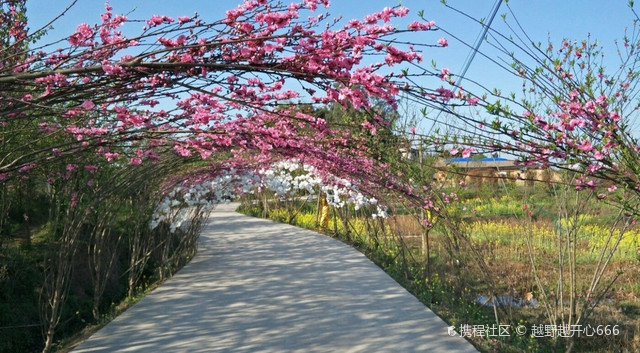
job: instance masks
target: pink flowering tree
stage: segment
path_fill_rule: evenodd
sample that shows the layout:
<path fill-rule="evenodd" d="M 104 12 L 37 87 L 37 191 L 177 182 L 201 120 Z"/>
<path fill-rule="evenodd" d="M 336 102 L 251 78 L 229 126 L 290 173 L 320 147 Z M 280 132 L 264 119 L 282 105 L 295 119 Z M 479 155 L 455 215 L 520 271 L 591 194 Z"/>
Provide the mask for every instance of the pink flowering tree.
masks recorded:
<path fill-rule="evenodd" d="M 444 82 L 439 95 L 432 94 L 423 104 L 441 109 L 455 118 L 446 121 L 458 129 L 455 135 L 429 136 L 450 155 L 467 157 L 475 153 L 500 153 L 517 157 L 524 167 L 553 167 L 582 174 L 572 182 L 576 189 L 596 190 L 598 185 L 607 185 L 596 197 L 607 200 L 609 194 L 619 189 L 625 189 L 628 195 L 640 192 L 639 170 L 636 156 L 640 147 L 634 117 L 638 110 L 637 63 L 639 36 L 638 28 L 634 25 L 616 45 L 617 59 L 615 63 L 604 62 L 605 53 L 598 41 L 591 38 L 579 41 L 565 39 L 559 43 L 533 44 L 526 33 L 492 33 L 493 48 L 500 48 L 502 57 L 494 59 L 495 69 L 522 79 L 522 91 L 505 94 L 499 89 L 466 91 L 463 86 L 477 84 L 470 79 L 456 86 L 457 75 L 445 68 L 440 71 Z M 630 203 L 628 211 L 636 215 L 639 209 Z M 448 104 L 434 106 L 434 98 L 439 98 Z M 413 93 L 418 98 L 426 93 Z"/>
<path fill-rule="evenodd" d="M 159 14 L 143 20 L 144 28 L 135 32 L 141 22 L 118 14 L 108 3 L 97 24 L 86 18 L 68 37 L 46 44 L 41 32 L 29 32 L 24 0 L 0 1 L 0 178 L 4 186 L 39 180 L 45 181 L 58 197 L 57 212 L 62 215 L 76 214 L 60 227 L 79 230 L 91 215 L 92 206 L 109 198 L 91 197 L 96 189 L 111 195 L 118 190 L 105 191 L 110 184 L 92 179 L 104 169 L 124 168 L 122 175 L 135 175 L 136 168 L 161 163 L 173 154 L 198 167 L 196 176 L 174 172 L 167 183 L 178 184 L 175 174 L 186 180 L 203 180 L 225 168 L 242 170 L 263 168 L 278 160 L 297 159 L 323 173 L 357 181 L 364 193 L 373 194 L 383 186 L 395 194 L 422 199 L 411 184 L 396 178 L 395 172 L 373 154 L 370 139 L 389 127 L 371 108 L 373 98 L 394 108 L 397 94 L 406 87 L 405 74 L 397 73 L 399 64 L 418 64 L 423 56 L 410 45 L 393 43 L 395 38 L 405 32 L 436 30 L 435 22 L 419 19 L 401 28 L 394 25 L 392 20 L 408 15 L 406 7 L 385 8 L 366 17 L 345 22 L 327 16 L 328 0 L 305 0 L 288 4 L 273 0 L 247 0 L 223 14 L 218 21 L 206 22 L 196 16 L 171 17 Z M 51 275 L 50 308 L 45 316 L 45 352 L 50 349 L 69 285 L 68 277 L 78 242 L 74 237 L 64 255 L 63 268 Z M 334 104 L 370 112 L 336 125 L 316 115 L 313 107 Z M 432 38 L 432 47 L 447 46 L 446 38 Z M 184 171 L 184 166 L 170 158 L 170 164 Z M 370 63 L 375 55 L 383 59 L 378 63 Z M 8 195 L 13 189 L 8 186 L 3 192 Z M 0 219 L 7 215 L 4 205 Z M 67 232 L 68 237 L 80 232 Z"/>
<path fill-rule="evenodd" d="M 407 8 L 386 8 L 365 18 L 338 25 L 319 11 L 329 1 L 308 1 L 286 5 L 273 1 L 246 1 L 217 21 L 208 24 L 195 17 L 152 16 L 138 35 L 128 37 L 123 34 L 130 20 L 114 13 L 108 4 L 99 24 L 82 23 L 56 50 L 24 49 L 2 63 L 0 75 L 4 127 L 16 128 L 16 123 L 29 122 L 28 129 L 38 134 L 30 144 L 39 147 L 34 150 L 24 145 L 14 145 L 0 158 L 0 176 L 4 179 L 16 177 L 51 159 L 88 150 L 110 162 L 137 164 L 158 158 L 159 150 L 172 150 L 184 157 L 195 155 L 205 159 L 224 151 L 240 156 L 248 152 L 260 162 L 273 158 L 305 156 L 319 166 L 329 160 L 323 167 L 343 168 L 346 174 L 372 172 L 373 163 L 358 146 L 360 137 L 344 131 L 335 131 L 323 120 L 291 108 L 295 105 L 336 102 L 362 109 L 369 108 L 369 97 L 376 96 L 392 105 L 400 87 L 386 69 L 400 63 L 421 61 L 421 55 L 410 48 L 399 48 L 390 44 L 390 36 L 403 31 L 428 30 L 434 26 L 432 22 L 414 22 L 406 29 L 398 29 L 390 24 L 391 18 L 406 16 Z M 12 44 L 28 41 L 29 35 L 19 22 L 9 30 L 17 32 Z M 363 60 L 368 54 L 384 54 L 384 63 L 366 65 Z M 70 138 L 52 142 L 43 140 L 55 134 L 67 134 Z M 375 134 L 376 120 L 361 124 Z M 325 22 L 330 29 L 319 30 Z"/>
<path fill-rule="evenodd" d="M 328 173 L 363 181 L 373 193 L 378 184 L 407 192 L 412 188 L 405 183 L 396 184 L 384 164 L 373 158 L 366 138 L 387 127 L 377 114 L 364 115 L 366 119 L 349 122 L 355 129 L 338 128 L 298 107 L 306 105 L 340 104 L 358 110 L 368 110 L 372 97 L 395 107 L 395 96 L 408 85 L 401 80 L 406 74 L 392 74 L 399 64 L 420 62 L 423 56 L 410 45 L 394 45 L 393 37 L 404 32 L 436 30 L 434 21 L 414 21 L 402 29 L 390 24 L 393 18 L 407 16 L 408 9 L 401 7 L 391 8 L 342 24 L 322 13 L 329 1 L 307 1 L 286 5 L 278 1 L 246 1 L 217 21 L 206 23 L 196 17 L 153 16 L 145 20 L 142 32 L 132 37 L 124 34 L 132 20 L 116 14 L 108 4 L 98 24 L 81 23 L 65 41 L 31 50 L 25 47 L 5 62 L 0 71 L 3 123 L 6 133 L 30 137 L 23 143 L 6 143 L 0 158 L 0 178 L 4 180 L 25 177 L 31 171 L 54 161 L 86 153 L 109 163 L 136 165 L 159 159 L 163 153 L 171 152 L 186 157 L 229 159 L 230 163 L 254 164 L 256 168 L 269 165 L 274 159 L 297 158 Z M 34 37 L 27 33 L 23 22 L 18 22 L 9 29 L 17 33 L 12 42 L 23 43 Z M 95 168 L 97 164 L 85 161 L 70 163 L 72 168 Z M 364 58 L 381 54 L 383 62 L 370 64 Z M 434 39 L 432 47 L 447 46 L 446 38 Z M 10 14 L 13 2 L 2 3 Z"/>
<path fill-rule="evenodd" d="M 433 149 L 447 156 L 469 157 L 477 153 L 497 154 L 518 159 L 523 168 L 551 168 L 561 171 L 565 178 L 554 187 L 559 219 L 572 220 L 570 225 L 554 230 L 558 240 L 557 282 L 549 284 L 540 282 L 535 254 L 531 253 L 531 266 L 549 324 L 584 324 L 625 269 L 606 272 L 625 231 L 635 224 L 640 212 L 640 158 L 640 144 L 636 119 L 640 106 L 638 102 L 638 51 L 640 47 L 640 31 L 636 23 L 640 19 L 636 14 L 636 21 L 624 34 L 623 39 L 615 44 L 614 54 L 611 59 L 598 41 L 591 38 L 576 41 L 566 39 L 558 43 L 538 44 L 524 32 L 501 33 L 491 30 L 487 45 L 501 53 L 485 56 L 494 62 L 496 72 L 522 79 L 522 90 L 508 94 L 499 89 L 487 90 L 471 78 L 458 82 L 456 73 L 446 69 L 440 70 L 444 85 L 433 93 L 427 90 L 411 91 L 411 97 L 427 106 L 443 111 L 448 117 L 436 122 L 441 130 L 456 133 L 427 135 Z M 593 199 L 608 203 L 619 209 L 610 221 L 610 233 L 605 244 L 594 250 L 600 254 L 591 277 L 583 282 L 576 279 L 578 271 L 586 271 L 575 261 L 577 250 L 578 216 L 589 211 L 588 206 Z M 575 338 L 563 339 L 567 353 L 574 348 Z M 532 215 L 531 211 L 521 221 L 531 227 Z M 517 21 L 509 28 L 519 28 Z M 477 87 L 468 92 L 466 87 Z"/>

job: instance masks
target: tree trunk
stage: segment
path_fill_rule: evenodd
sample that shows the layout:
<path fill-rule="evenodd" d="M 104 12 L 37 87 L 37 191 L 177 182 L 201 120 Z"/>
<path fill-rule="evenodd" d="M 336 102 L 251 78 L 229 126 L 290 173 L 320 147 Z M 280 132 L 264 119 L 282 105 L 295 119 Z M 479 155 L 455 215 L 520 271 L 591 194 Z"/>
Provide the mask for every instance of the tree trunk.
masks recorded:
<path fill-rule="evenodd" d="M 425 266 L 427 274 L 430 274 L 430 251 L 429 234 L 430 228 L 426 228 L 423 233 L 422 236 L 422 252 L 425 257 Z"/>

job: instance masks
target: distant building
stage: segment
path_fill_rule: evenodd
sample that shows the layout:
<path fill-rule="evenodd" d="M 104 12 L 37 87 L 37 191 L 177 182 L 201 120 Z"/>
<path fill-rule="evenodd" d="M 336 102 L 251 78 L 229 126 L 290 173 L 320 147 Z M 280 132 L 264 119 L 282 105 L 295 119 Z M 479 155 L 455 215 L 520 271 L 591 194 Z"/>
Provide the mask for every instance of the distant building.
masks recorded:
<path fill-rule="evenodd" d="M 486 169 L 491 169 L 499 171 L 502 170 L 518 170 L 523 168 L 518 165 L 515 160 L 508 160 L 504 158 L 492 157 L 487 158 L 476 159 L 472 158 L 452 158 L 436 163 L 436 167 L 455 167 L 461 170 Z"/>
<path fill-rule="evenodd" d="M 518 164 L 516 160 L 509 160 L 504 158 L 492 157 L 479 159 L 473 158 L 453 158 L 436 162 L 434 168 L 439 169 L 434 175 L 434 180 L 443 183 L 453 185 L 463 182 L 468 185 L 473 185 L 494 184 L 501 180 L 515 182 L 516 185 L 531 185 L 535 182 L 561 182 L 561 174 L 548 168 L 540 168 L 532 167 L 526 168 Z"/>

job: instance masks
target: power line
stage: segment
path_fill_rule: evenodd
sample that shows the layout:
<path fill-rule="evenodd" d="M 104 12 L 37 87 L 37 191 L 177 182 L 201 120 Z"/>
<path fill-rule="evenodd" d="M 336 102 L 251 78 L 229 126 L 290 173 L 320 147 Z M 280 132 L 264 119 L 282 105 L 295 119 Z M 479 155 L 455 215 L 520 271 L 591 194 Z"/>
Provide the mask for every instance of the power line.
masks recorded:
<path fill-rule="evenodd" d="M 496 0 L 490 14 L 489 19 L 487 23 L 482 23 L 483 27 L 476 40 L 472 50 L 468 55 L 466 59 L 460 74 L 454 84 L 456 89 L 459 87 L 470 66 L 484 39 L 500 7 L 503 0 Z M 431 135 L 432 132 L 439 119 L 439 118 L 442 113 L 441 109 L 438 114 L 434 120 L 432 125 L 429 131 L 428 135 Z"/>

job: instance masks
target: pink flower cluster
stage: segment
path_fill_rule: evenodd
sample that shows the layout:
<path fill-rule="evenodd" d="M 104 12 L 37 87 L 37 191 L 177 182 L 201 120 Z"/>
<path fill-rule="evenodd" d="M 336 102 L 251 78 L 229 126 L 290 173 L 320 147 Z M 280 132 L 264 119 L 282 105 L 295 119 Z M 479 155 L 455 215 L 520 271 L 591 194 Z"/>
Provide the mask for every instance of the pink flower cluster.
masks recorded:
<path fill-rule="evenodd" d="M 94 30 L 86 23 L 83 23 L 77 26 L 76 33 L 70 36 L 68 40 L 71 45 L 75 46 L 79 46 L 92 45 L 92 40 L 95 34 Z"/>
<path fill-rule="evenodd" d="M 370 120 L 353 122 L 354 131 L 333 126 L 313 113 L 314 103 L 336 103 L 358 109 L 370 108 L 373 97 L 394 107 L 403 75 L 388 73 L 398 65 L 421 62 L 422 54 L 409 45 L 389 43 L 398 30 L 391 20 L 409 14 L 404 7 L 388 8 L 338 27 L 323 14 L 309 13 L 329 4 L 329 0 L 302 0 L 286 6 L 277 1 L 247 0 L 215 22 L 205 23 L 196 17 L 180 16 L 176 24 L 172 17 L 157 15 L 143 21 L 148 27 L 136 36 L 130 37 L 129 25 L 139 22 L 114 13 L 108 3 L 98 25 L 80 24 L 66 42 L 70 47 L 50 53 L 35 54 L 11 69 L 29 72 L 38 68 L 29 84 L 32 90 L 21 93 L 23 105 L 55 106 L 57 122 L 36 125 L 42 132 L 68 134 L 69 147 L 60 147 L 50 154 L 63 158 L 88 148 L 104 161 L 138 165 L 159 157 L 156 148 L 185 157 L 229 156 L 222 164 L 233 165 L 251 161 L 251 165 L 260 166 L 282 158 L 299 158 L 322 171 L 380 184 L 397 191 L 412 191 L 411 185 L 397 185 L 382 164 L 372 157 L 367 142 L 386 127 L 384 119 L 372 114 Z M 66 172 L 97 172 L 93 163 L 73 161 L 74 168 Z M 411 22 L 407 29 L 414 31 L 434 30 L 435 22 Z M 364 57 L 374 54 L 385 58 L 381 64 L 368 64 Z M 443 100 L 453 98 L 453 92 L 443 89 L 437 92 Z M 25 163 L 17 167 L 25 173 L 36 166 Z M 464 149 L 463 155 L 471 154 L 473 149 Z M 450 74 L 443 69 L 443 78 Z"/>
<path fill-rule="evenodd" d="M 160 25 L 165 24 L 169 24 L 174 22 L 176 21 L 172 18 L 167 16 L 159 15 L 153 15 L 151 18 L 145 21 L 146 24 L 151 27 Z"/>

